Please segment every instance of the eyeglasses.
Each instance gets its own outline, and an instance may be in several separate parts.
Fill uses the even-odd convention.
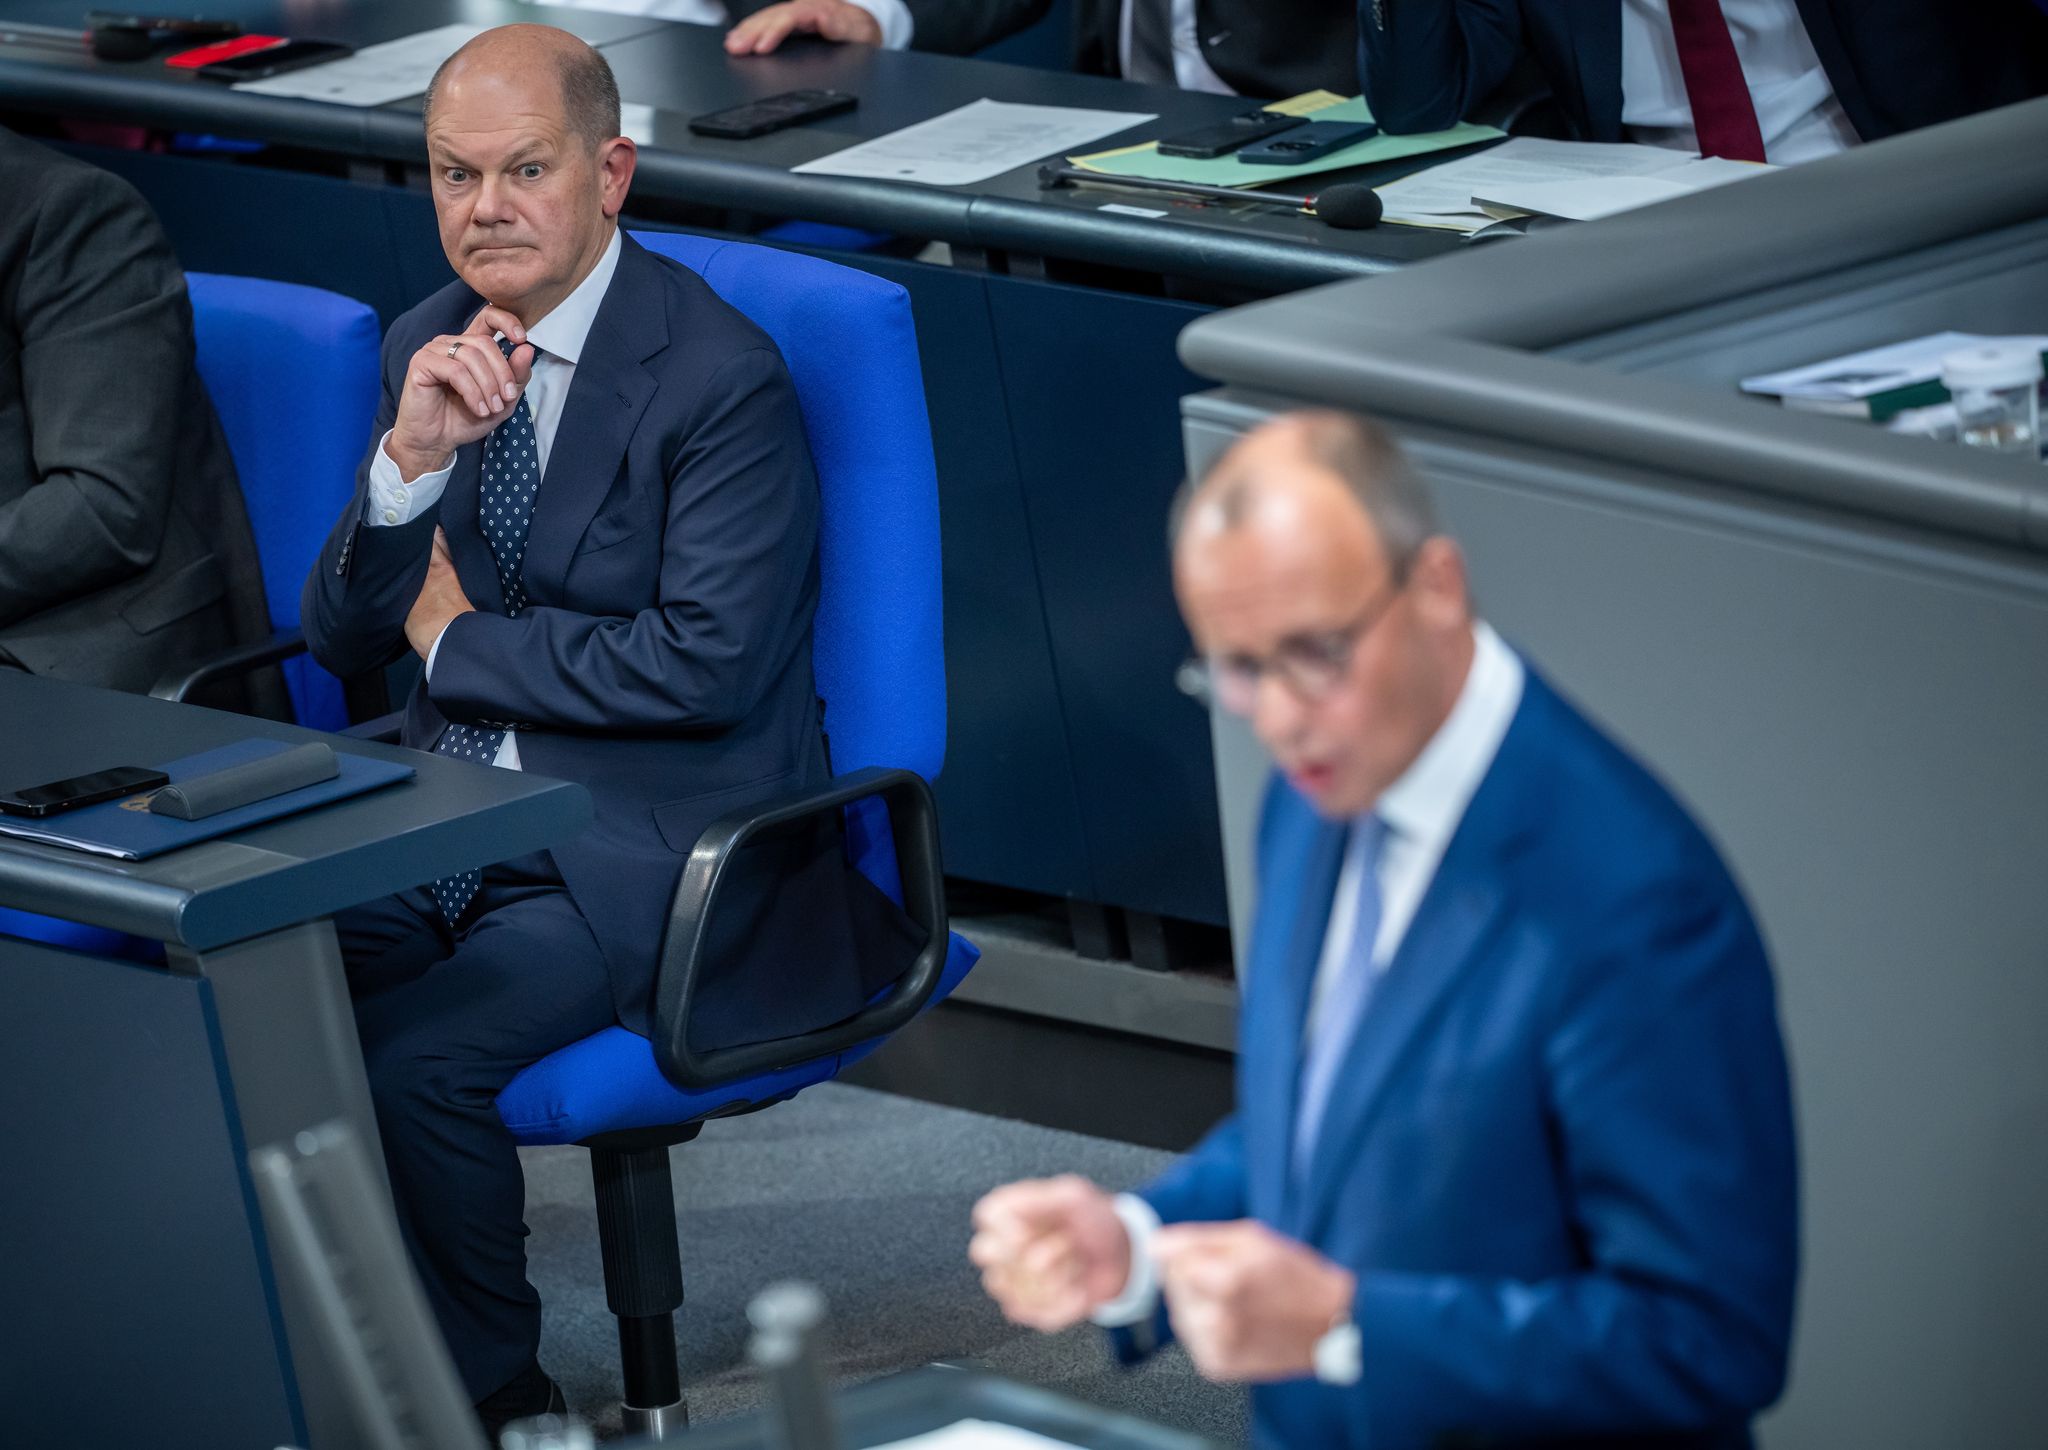
[[[1262,681],[1269,674],[1277,677],[1305,704],[1325,699],[1347,675],[1358,645],[1385,616],[1406,583],[1405,577],[1399,576],[1356,620],[1333,630],[1290,638],[1267,657],[1233,654],[1190,657],[1176,672],[1176,685],[1184,694],[1237,715],[1249,715],[1255,709]]]

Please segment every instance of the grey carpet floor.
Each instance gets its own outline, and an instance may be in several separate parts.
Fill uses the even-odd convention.
[[[699,1139],[672,1152],[686,1300],[678,1322],[685,1390],[694,1424],[754,1411],[762,1394],[746,1360],[744,1306],[754,1292],[780,1278],[801,1278],[821,1287],[830,1305],[829,1368],[837,1381],[856,1381],[941,1360],[973,1363],[1013,1378],[1236,1444],[1245,1437],[1243,1392],[1204,1382],[1176,1349],[1134,1372],[1113,1365],[1099,1332],[1088,1327],[1045,1337],[1008,1325],[983,1294],[965,1255],[969,1208],[982,1191],[1014,1178],[1073,1171],[1113,1188],[1132,1187],[1156,1173],[1170,1155],[1130,1145],[1027,1125],[832,1083],[760,1114],[709,1124]],[[587,1154],[577,1147],[526,1150],[530,1271],[545,1303],[543,1362],[563,1385],[571,1407],[606,1433],[618,1430],[617,1335],[604,1301]]]

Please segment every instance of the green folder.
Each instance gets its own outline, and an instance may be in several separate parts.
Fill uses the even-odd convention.
[[[1295,165],[1249,165],[1232,154],[1210,160],[1159,155],[1156,142],[1070,158],[1074,165],[1106,175],[1234,187],[1258,187],[1308,175],[1450,149],[1501,138],[1505,133],[1495,128],[1465,122],[1448,130],[1412,135],[1371,137],[1316,161]],[[1363,98],[1356,97],[1316,109],[1298,112],[1312,120],[1356,122],[1372,120]]]

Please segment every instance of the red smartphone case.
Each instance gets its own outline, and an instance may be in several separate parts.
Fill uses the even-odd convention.
[[[231,39],[189,49],[166,58],[164,64],[171,67],[193,69],[254,52],[272,49],[287,44],[287,37],[268,35],[247,34]]]

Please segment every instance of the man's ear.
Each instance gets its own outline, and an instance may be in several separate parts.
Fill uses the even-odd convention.
[[[619,136],[600,146],[597,158],[601,181],[601,202],[605,218],[616,218],[623,208],[637,161],[637,146],[630,138]]]
[[[1423,542],[1410,565],[1410,587],[1414,594],[1416,606],[1428,624],[1442,628],[1462,627],[1469,622],[1471,609],[1467,572],[1461,549],[1446,535],[1434,535]]]

